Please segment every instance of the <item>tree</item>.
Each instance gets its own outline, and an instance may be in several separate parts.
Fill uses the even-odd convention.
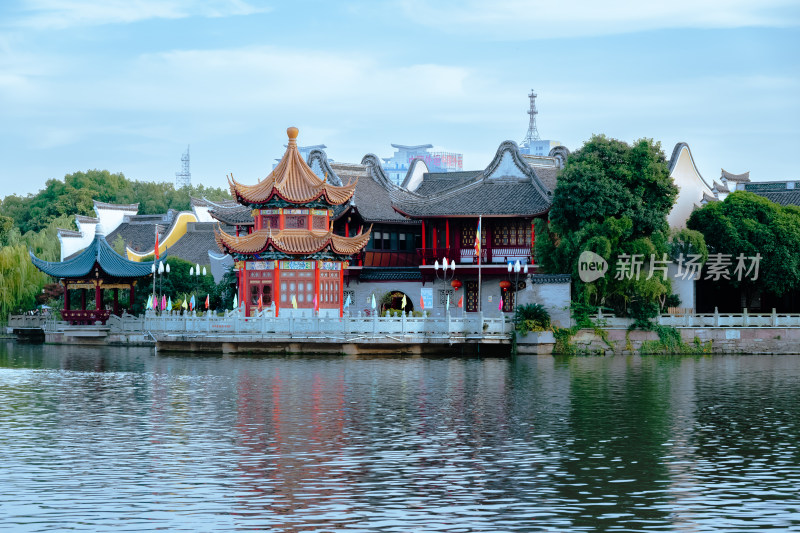
[[[671,282],[658,270],[648,279],[651,258],[661,261],[668,252],[668,226],[666,218],[677,196],[677,189],[670,177],[665,157],[659,144],[647,139],[638,140],[633,146],[604,136],[593,136],[581,149],[571,154],[559,176],[548,223],[542,220],[536,222],[536,254],[544,270],[551,273],[571,273],[573,277],[573,299],[580,304],[609,307],[621,315],[655,315],[671,293]],[[584,251],[591,251],[602,257],[609,264],[609,270],[603,277],[588,283],[581,282],[579,274],[579,258]],[[638,275],[632,269],[629,276],[617,276],[614,268],[634,256],[644,260]]]
[[[781,206],[761,196],[746,191],[737,191],[727,196],[723,202],[710,202],[700,209],[693,212],[687,223],[688,228],[701,232],[711,254],[726,254],[732,262],[730,280],[723,280],[735,288],[741,288],[747,294],[764,291],[780,296],[788,292],[800,289],[800,208],[793,206]],[[740,277],[732,273],[741,254],[745,259],[760,255],[758,278],[753,280],[753,274]]]

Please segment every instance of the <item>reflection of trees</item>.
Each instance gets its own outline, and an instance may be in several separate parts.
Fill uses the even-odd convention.
[[[572,520],[572,525],[601,532],[616,524],[617,516],[624,515],[626,524],[668,523],[668,511],[654,507],[655,492],[665,491],[668,475],[664,462],[665,449],[663,445],[670,440],[671,415],[670,410],[670,361],[651,358],[614,357],[610,358],[574,358],[570,360],[570,437],[566,443],[566,456],[562,460],[563,471],[559,476],[559,493],[564,500],[574,503],[582,509]]]

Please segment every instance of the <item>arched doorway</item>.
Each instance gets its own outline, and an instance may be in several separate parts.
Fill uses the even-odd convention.
[[[413,312],[414,308],[411,297],[400,291],[390,291],[382,300],[381,313],[382,313],[388,310],[401,310],[407,313]],[[405,296],[405,306],[403,306],[403,300]]]

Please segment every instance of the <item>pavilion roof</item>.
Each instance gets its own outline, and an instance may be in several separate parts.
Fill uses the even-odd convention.
[[[341,205],[348,201],[352,196],[356,186],[356,181],[343,186],[338,186],[318,177],[303,159],[297,148],[296,138],[298,133],[297,128],[291,127],[286,130],[289,137],[287,149],[283,157],[273,170],[265,179],[254,185],[249,186],[240,184],[231,178],[228,179],[231,193],[234,199],[243,204],[253,206],[263,205],[276,197],[293,204],[304,204],[316,201],[322,200],[331,205]]]
[[[324,231],[316,231],[304,229],[286,229],[277,231],[269,229],[258,230],[250,234],[238,237],[230,235],[218,229],[215,232],[217,245],[222,252],[245,254],[253,254],[263,252],[271,248],[287,254],[311,254],[323,251],[327,248],[338,255],[352,255],[363,249],[369,241],[371,233],[371,229],[353,237],[345,237],[334,234],[332,230]]]
[[[108,243],[103,233],[97,232],[91,244],[81,252],[66,261],[60,262],[50,262],[39,259],[30,251],[31,260],[36,267],[44,273],[56,278],[82,278],[91,273],[96,263],[100,268],[108,277],[125,278],[131,278],[142,277],[150,274],[153,262],[137,262],[131,261],[117,253]]]

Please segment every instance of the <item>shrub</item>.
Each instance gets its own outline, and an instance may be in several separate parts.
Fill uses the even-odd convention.
[[[515,311],[514,320],[515,330],[521,334],[525,334],[532,331],[545,331],[551,329],[551,321],[549,313],[542,305],[534,303],[518,306]]]

